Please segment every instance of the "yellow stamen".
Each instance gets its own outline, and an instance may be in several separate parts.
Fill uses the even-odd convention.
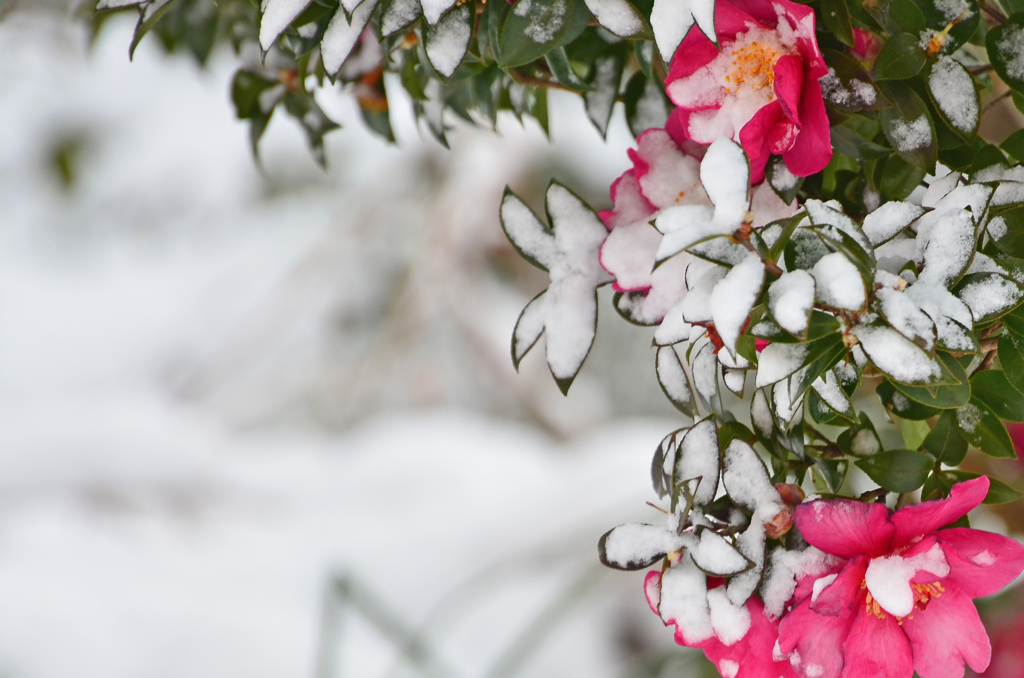
[[[725,79],[734,86],[726,89],[726,93],[732,93],[739,85],[744,84],[760,89],[765,88],[774,88],[774,66],[783,53],[771,45],[754,41],[746,46],[731,52],[733,69]]]

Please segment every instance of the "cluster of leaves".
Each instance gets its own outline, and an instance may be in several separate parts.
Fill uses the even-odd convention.
[[[323,135],[338,127],[316,104],[319,90],[338,84],[356,100],[368,127],[393,142],[385,74],[394,74],[414,103],[415,114],[440,141],[446,144],[445,110],[473,124],[494,126],[500,111],[534,118],[546,132],[548,125],[547,90],[557,88],[581,94],[591,121],[604,134],[615,102],[623,100],[633,133],[664,123],[670,105],[663,90],[664,65],[654,49],[649,19],[651,7],[615,0],[628,10],[630,22],[609,21],[625,38],[600,25],[585,0],[530,0],[514,4],[501,0],[299,0],[175,0],[99,0],[91,4],[93,28],[98,29],[115,12],[138,12],[137,26],[130,49],[133,53],[142,37],[152,32],[169,51],[186,50],[204,64],[217,40],[229,41],[243,61],[230,86],[238,118],[249,121],[254,151],[274,111],[281,107],[305,129],[313,154],[323,164]],[[610,0],[590,1],[599,12]]]

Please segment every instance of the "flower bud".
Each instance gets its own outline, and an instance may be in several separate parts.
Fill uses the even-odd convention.
[[[773,539],[781,537],[787,533],[793,527],[793,509],[787,505],[770,521],[764,524],[766,536]]]
[[[779,494],[783,502],[789,506],[796,506],[802,503],[805,497],[803,490],[797,485],[789,483],[781,483],[775,485],[775,489]]]

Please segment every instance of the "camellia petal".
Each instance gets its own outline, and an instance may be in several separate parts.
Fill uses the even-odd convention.
[[[990,642],[973,603],[967,595],[951,584],[940,596],[931,599],[926,608],[903,620],[903,628],[913,648],[914,667],[921,678],[962,678],[964,671],[964,660],[975,672],[982,672],[988,667],[991,656]]]
[[[936,533],[936,537],[944,550],[951,571],[944,580],[955,585],[973,599],[993,594],[1014,580],[1024,568],[1024,546],[1010,538],[984,531],[966,528],[950,528]]]
[[[797,506],[794,518],[796,526],[807,542],[825,552],[844,558],[851,558],[858,555],[879,556],[888,553],[895,528],[889,519],[889,511],[883,504],[869,503],[845,499],[831,500],[817,500]]]
[[[820,615],[810,609],[811,601],[807,600],[782,617],[779,628],[779,649],[789,660],[794,669],[802,676],[807,676],[808,667],[818,667],[810,669],[817,678],[840,678],[844,665],[843,644],[849,633],[854,620],[853,617],[826,616]]]
[[[929,534],[942,527],[954,522],[982,503],[987,493],[990,483],[986,476],[976,478],[954,485],[948,498],[925,502],[902,508],[893,515],[891,519],[896,530],[892,542],[892,548],[896,549],[913,542],[916,538]]]
[[[887,615],[880,619],[873,614],[862,613],[854,615],[853,623],[843,648],[845,660],[842,678],[912,678],[914,671],[914,665],[911,644],[903,630],[895,618]],[[814,671],[806,670],[803,675],[811,676]]]

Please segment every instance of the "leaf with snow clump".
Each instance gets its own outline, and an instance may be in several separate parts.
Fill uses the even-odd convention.
[[[424,38],[424,47],[431,66],[446,80],[451,77],[462,62],[467,52],[472,35],[475,12],[473,3],[466,3],[448,12],[435,24],[426,28]],[[364,4],[370,1],[364,0]]]
[[[884,286],[875,291],[875,297],[878,302],[878,307],[888,324],[909,340],[919,343],[924,349],[930,351],[934,348],[937,338],[937,331],[934,321],[916,304],[911,296],[899,290]]]
[[[942,118],[953,130],[965,138],[973,137],[976,133],[980,120],[980,102],[974,79],[964,66],[951,57],[940,57],[932,67],[927,77],[928,92]]]
[[[429,24],[433,25],[437,24],[447,11],[456,5],[456,0],[420,0],[423,14]]]
[[[390,36],[408,27],[423,15],[422,9],[419,0],[381,0],[381,15],[380,26],[381,34],[385,37]]]
[[[909,384],[937,384],[941,381],[942,367],[921,348],[890,327],[879,325],[859,325],[850,332],[856,336],[868,357],[878,369],[896,381]]]
[[[815,298],[815,282],[813,276],[801,270],[785,273],[768,287],[768,311],[783,330],[798,338],[806,338],[808,326]]]
[[[659,348],[656,354],[656,372],[659,383],[665,395],[677,409],[689,416],[693,416],[693,395],[687,375],[679,358],[672,346],[664,346]]]
[[[973,396],[968,403],[956,411],[956,419],[959,430],[970,445],[980,450],[987,455],[999,458],[1016,458],[1016,454],[1014,446],[1004,425],[988,406]]]
[[[936,285],[947,289],[959,280],[970,265],[976,249],[976,227],[971,213],[965,209],[936,210],[919,218],[917,229],[918,233],[916,244],[917,256],[923,262],[922,269],[918,277],[920,283]]]
[[[750,253],[744,261],[733,267],[715,287],[711,295],[711,310],[712,320],[725,348],[732,356],[736,356],[736,343],[760,292],[764,279],[765,266],[758,255]]]
[[[715,577],[730,577],[749,570],[755,565],[742,554],[726,539],[709,529],[704,529],[701,533],[698,543],[689,550],[694,563],[706,574]]]
[[[599,24],[613,33],[621,37],[630,37],[642,31],[644,27],[643,15],[627,0],[585,0],[587,6]]]
[[[672,104],[666,95],[664,87],[660,80],[651,80],[641,72],[637,72],[631,77],[626,86],[622,96],[626,114],[627,124],[633,136],[638,137],[648,129],[664,127],[673,108]]]
[[[963,277],[955,291],[956,296],[969,307],[976,323],[983,323],[1001,316],[1018,306],[1024,298],[1024,291],[1021,284],[1009,277],[996,273],[972,273]]]
[[[503,68],[518,66],[537,60],[562,43],[574,22],[574,15],[581,12],[583,16],[589,17],[589,12],[583,2],[576,0],[521,0],[515,4],[508,14],[500,31],[500,46],[499,65]]]
[[[811,272],[816,284],[816,296],[823,304],[835,308],[853,311],[863,310],[867,297],[867,291],[864,279],[860,270],[844,253],[834,252],[823,257],[815,264]]]
[[[924,101],[910,88],[903,84],[883,81],[878,84],[884,94],[894,105],[880,112],[880,118],[884,134],[892,147],[904,161],[927,172],[934,172],[938,150],[935,129]]]
[[[643,569],[663,558],[670,552],[679,551],[694,541],[690,535],[679,535],[672,531],[655,525],[631,523],[618,526],[607,532],[600,538],[598,545],[599,559],[605,566],[615,569],[630,571]]]
[[[863,223],[863,231],[868,238],[872,246],[876,247],[890,240],[904,230],[925,212],[925,208],[909,202],[899,201],[890,201],[883,204],[865,217]]]
[[[608,231],[594,212],[573,193],[556,182],[551,182],[546,195],[546,209],[551,228],[546,228],[527,206],[507,186],[500,210],[502,226],[510,242],[528,261],[550,272],[551,284],[547,290],[530,302],[521,315],[514,332],[512,345],[513,361],[517,368],[522,358],[544,333],[548,365],[560,389],[566,393],[588,354],[595,334],[597,317],[596,288],[612,279],[598,264],[598,251]]]
[[[259,38],[260,46],[264,52],[268,51],[273,44],[285,29],[311,4],[312,0],[265,0],[261,17]]]
[[[986,47],[990,62],[1001,79],[1012,89],[1017,92],[1024,92],[1024,14],[1018,13],[1010,17],[1008,22],[990,29],[986,37]]]
[[[699,349],[691,364],[694,387],[705,409],[715,412],[722,412],[717,377],[720,364],[709,341]]]
[[[625,61],[622,45],[614,48],[596,58],[593,64],[593,75],[590,82],[591,90],[584,94],[587,116],[603,137],[605,137],[614,105],[617,99]]]
[[[676,450],[673,477],[676,483],[687,480],[699,478],[700,482],[693,494],[695,504],[700,505],[708,504],[714,500],[717,493],[720,469],[720,450],[717,426],[713,418],[709,417],[697,423],[686,432]]]
[[[755,380],[755,387],[760,388],[777,382],[789,376],[799,370],[805,363],[809,348],[807,344],[793,344],[773,343],[763,349],[759,357],[757,372]]]
[[[812,388],[823,403],[840,415],[848,415],[854,410],[847,396],[833,370],[827,370],[812,383]]]
[[[822,48],[822,54],[828,65],[829,73],[819,80],[825,101],[846,113],[856,113],[879,110],[888,106],[888,102],[882,97],[870,75],[859,62],[842,52]]]
[[[325,71],[332,76],[338,72],[362,34],[377,4],[377,0],[364,0],[348,17],[342,8],[338,9],[328,25],[321,42],[321,54]]]
[[[651,16],[651,22],[657,46],[665,64],[670,63],[678,47],[694,24],[714,43],[718,44],[714,21],[715,0],[654,0]]]
[[[735,503],[753,513],[760,522],[768,522],[782,509],[782,501],[771,480],[763,462],[751,446],[740,440],[733,440],[726,449],[724,455],[723,482],[730,498]]]
[[[815,381],[828,370],[832,368],[846,355],[848,350],[841,336],[834,334],[809,343],[803,366],[788,379],[788,391],[790,399],[794,402],[802,397]]]

